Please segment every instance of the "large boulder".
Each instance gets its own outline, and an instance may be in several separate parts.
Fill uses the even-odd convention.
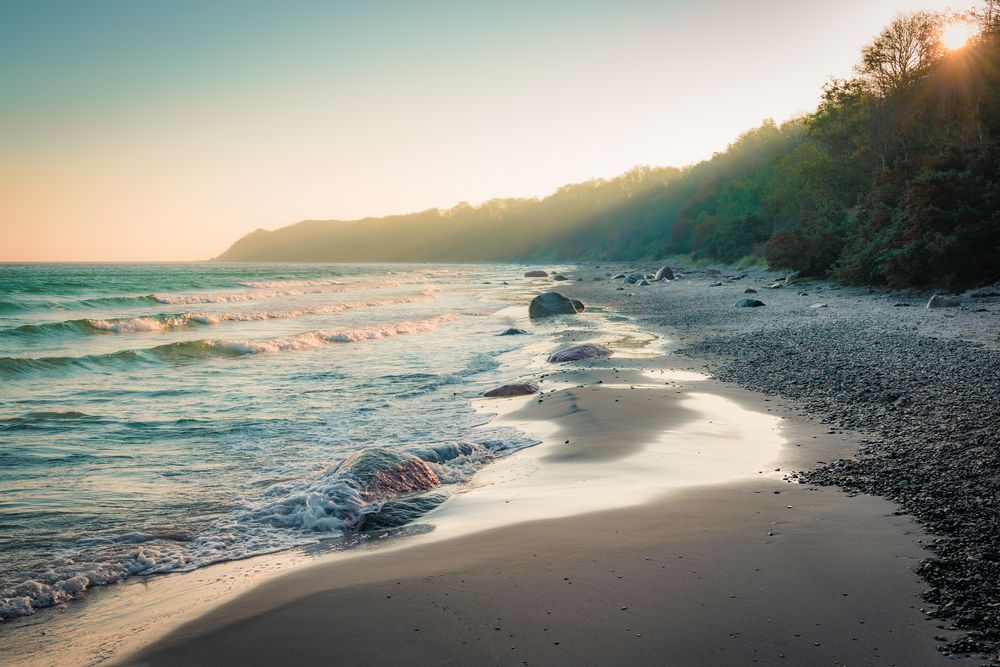
[[[548,292],[537,296],[531,301],[529,308],[529,317],[535,319],[566,314],[576,314],[578,311],[571,300],[560,294],[555,292]]]
[[[576,345],[560,349],[553,353],[548,358],[548,362],[553,363],[563,363],[591,358],[604,357],[609,356],[614,352],[605,345],[587,343],[587,344]]]
[[[959,299],[942,295],[933,295],[926,305],[926,309],[949,308],[959,307],[961,303]]]
[[[548,277],[548,272],[541,270],[532,270],[524,273],[524,277]]]
[[[654,278],[657,282],[665,280],[673,280],[674,276],[673,272],[671,268],[667,266],[663,266],[656,273]]]
[[[738,308],[753,308],[765,306],[764,302],[754,299],[746,298],[737,302],[735,305]]]
[[[492,398],[503,397],[512,397],[530,395],[538,392],[539,386],[536,382],[529,381],[506,384],[484,392],[484,397]]]
[[[425,491],[440,485],[440,480],[426,462],[418,457],[389,449],[373,447],[360,450],[352,454],[337,466],[336,473],[359,492],[362,498],[368,502],[384,500],[404,494]]]

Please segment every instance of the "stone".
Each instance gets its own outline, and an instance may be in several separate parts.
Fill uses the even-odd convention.
[[[624,273],[620,273],[613,276],[612,275],[612,279],[616,280],[619,279],[623,279],[626,277]]]
[[[625,284],[635,284],[644,279],[643,274],[636,272],[634,272],[625,277]]]
[[[817,304],[813,304],[809,307],[814,308],[826,308],[829,306],[825,303],[815,303]]]
[[[587,343],[587,344],[576,345],[560,349],[553,353],[548,358],[548,362],[553,363],[563,363],[591,358],[604,357],[609,356],[614,352],[605,345]]]
[[[757,290],[753,288],[752,288],[747,287],[744,291],[745,294],[756,294]]]
[[[786,285],[791,285],[801,277],[801,272],[796,271],[787,275],[784,280]]]
[[[652,283],[645,279],[641,279],[637,284],[637,286],[648,286]]]
[[[518,328],[509,328],[500,334],[500,336],[523,335],[528,335],[528,332],[522,329]]]
[[[667,266],[662,266],[656,273],[654,279],[657,282],[665,280],[674,280],[674,274],[671,268]]]
[[[575,314],[578,312],[573,304],[571,300],[562,295],[555,292],[548,292],[537,296],[532,300],[529,306],[529,317],[535,319],[566,314]]]
[[[738,308],[753,308],[765,306],[764,302],[754,299],[746,298],[737,302],[735,305]]]
[[[710,284],[709,283],[709,287],[718,287],[723,285],[723,283],[721,282],[715,282]]]
[[[555,281],[565,281],[569,280],[567,277],[561,274],[555,274],[552,279]]]
[[[572,299],[571,301],[574,307],[576,308],[577,312],[585,312],[585,306],[583,302],[577,299]]]
[[[418,457],[385,448],[372,447],[360,450],[350,455],[336,467],[336,471],[346,482],[357,489],[363,499],[370,502],[388,499],[402,494],[428,490],[440,485],[440,481],[436,475],[424,461]]]
[[[926,309],[949,308],[959,307],[961,303],[959,299],[935,294],[930,299],[926,305]]]
[[[524,273],[524,277],[548,277],[548,272],[541,270],[532,270]]]
[[[486,391],[483,395],[488,398],[511,397],[522,396],[534,394],[539,391],[539,385],[531,381],[518,382],[502,385],[493,389]]]
[[[779,289],[783,287],[783,283],[781,282],[775,282],[769,286],[769,289]]]

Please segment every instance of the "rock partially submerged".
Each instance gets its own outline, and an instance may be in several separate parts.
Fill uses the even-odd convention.
[[[440,481],[424,460],[415,456],[385,448],[372,447],[360,450],[352,454],[336,467],[336,473],[354,487],[366,502],[385,500],[404,494],[425,491],[440,485]]]
[[[506,384],[484,392],[484,397],[492,398],[505,397],[511,397],[529,395],[539,392],[539,384],[530,381]]]
[[[961,303],[959,299],[936,294],[932,296],[926,305],[926,309],[949,308],[959,307]]]
[[[529,317],[535,319],[567,314],[576,314],[578,310],[570,299],[556,292],[548,292],[537,296],[532,300],[529,306]]]
[[[654,279],[657,282],[665,280],[674,280],[674,274],[671,268],[667,266],[662,266],[656,273]]]
[[[528,335],[528,332],[522,329],[512,327],[499,334],[501,336],[524,335]]]
[[[555,281],[567,281],[568,279],[567,277],[561,274],[555,274],[552,279]]]
[[[548,277],[548,272],[541,270],[532,270],[524,273],[524,277]]]
[[[764,302],[754,299],[746,298],[739,301],[735,304],[735,307],[740,308],[753,308],[765,306]]]
[[[558,350],[548,357],[548,362],[553,363],[563,363],[582,360],[584,359],[611,356],[613,352],[609,347],[603,345],[587,343],[568,347]]]

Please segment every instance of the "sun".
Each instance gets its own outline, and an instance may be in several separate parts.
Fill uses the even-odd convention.
[[[942,41],[945,47],[950,50],[956,50],[965,46],[968,42],[977,32],[975,26],[963,21],[959,21],[946,26],[942,34]]]

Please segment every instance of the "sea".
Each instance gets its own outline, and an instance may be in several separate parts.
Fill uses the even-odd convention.
[[[0,620],[27,616],[85,595],[88,589],[137,577],[182,571],[324,541],[346,542],[363,531],[407,526],[450,496],[479,469],[537,441],[511,427],[497,427],[471,404],[486,388],[526,374],[539,333],[499,336],[508,327],[527,327],[527,290],[515,286],[527,267],[510,265],[442,266],[416,265],[170,263],[166,264],[52,264],[0,265]],[[444,484],[412,503],[366,502],[342,461],[365,449],[423,458]]]

